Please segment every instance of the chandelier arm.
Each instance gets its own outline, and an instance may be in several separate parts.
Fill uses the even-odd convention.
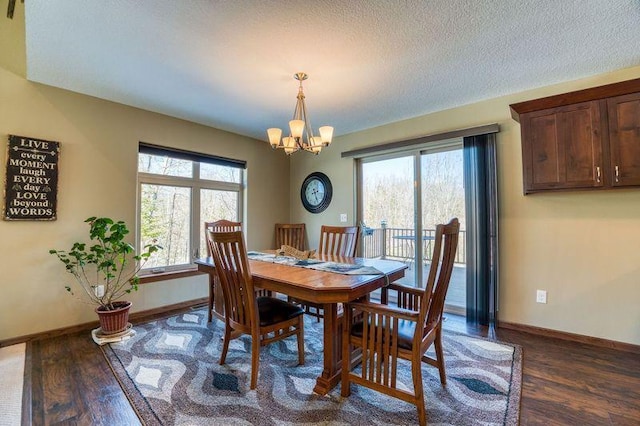
[[[296,104],[294,110],[293,117],[292,115],[292,120],[300,120],[301,118],[300,92],[299,94],[298,92]],[[297,151],[303,147],[300,144],[300,138],[296,137],[293,137],[293,135],[290,126],[289,131],[289,137],[294,139],[295,143],[293,147],[293,151],[288,154],[290,154]]]
[[[307,150],[307,144],[304,139],[306,133],[308,139],[308,130],[309,132],[306,110],[305,96],[303,91],[303,87],[302,83],[303,79],[299,79],[300,83],[299,88],[297,99],[298,112],[297,119],[302,120],[304,123],[305,128],[303,133],[297,141],[297,143],[300,149]]]
[[[313,152],[312,148],[313,144],[313,128],[311,127],[310,120],[308,117],[306,106],[306,103],[303,98],[302,103],[302,109],[306,130],[306,137],[307,139],[305,144],[304,142],[304,149],[308,151]]]
[[[299,83],[294,120],[298,120],[303,121],[303,124],[306,128],[306,111],[304,99],[305,97],[304,95],[302,82],[307,76],[303,73],[298,73],[294,76],[299,82]],[[304,129],[304,132],[300,136],[296,138],[296,143],[299,149],[305,149],[304,138],[304,134],[309,129]]]

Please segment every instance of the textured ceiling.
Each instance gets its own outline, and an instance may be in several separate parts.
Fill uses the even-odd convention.
[[[25,2],[26,13],[27,79],[266,140],[266,127],[285,127],[293,114],[298,83],[293,78],[294,72],[305,71],[310,77],[304,84],[308,111],[314,129],[326,124],[334,126],[336,136],[494,97],[623,68],[640,65],[640,2],[636,0],[279,0],[29,0]]]

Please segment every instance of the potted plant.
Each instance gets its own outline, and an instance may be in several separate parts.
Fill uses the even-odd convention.
[[[100,332],[106,335],[119,333],[127,329],[129,310],[132,302],[119,300],[122,296],[138,289],[139,278],[138,273],[144,264],[154,252],[158,251],[161,247],[155,244],[146,245],[141,253],[136,254],[133,246],[123,240],[129,231],[125,223],[107,218],[90,217],[84,221],[90,225],[89,236],[91,243],[75,242],[69,251],[59,250],[50,250],[49,253],[55,255],[65,265],[66,271],[74,276],[76,283],[82,290],[90,303],[97,305],[96,309],[100,322]],[[75,296],[72,286],[67,285],[66,290]]]

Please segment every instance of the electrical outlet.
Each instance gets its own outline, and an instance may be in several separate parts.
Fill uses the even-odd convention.
[[[546,304],[547,302],[547,291],[543,290],[537,290],[536,297],[536,302]]]
[[[341,215],[340,213],[340,222],[345,223],[347,222],[347,215],[346,213],[342,213]]]
[[[104,285],[99,285],[95,287],[94,290],[96,297],[103,297],[104,295]]]

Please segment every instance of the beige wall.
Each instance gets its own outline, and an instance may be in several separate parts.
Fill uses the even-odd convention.
[[[85,239],[88,227],[82,221],[92,215],[107,216],[124,220],[133,228],[136,216],[136,190],[137,146],[140,141],[229,157],[247,161],[246,219],[248,248],[270,247],[273,239],[273,223],[287,221],[289,217],[289,200],[287,191],[273,190],[263,182],[287,182],[289,174],[289,159],[270,150],[267,143],[161,115],[30,82],[24,79],[24,41],[24,23],[20,24],[23,7],[18,2],[13,22],[4,18],[0,30],[0,144],[1,174],[5,174],[7,134],[15,134],[61,142],[57,221],[0,221],[0,340],[93,321],[97,319],[92,306],[83,304],[67,294],[64,288],[70,277],[64,270],[63,265],[47,252],[50,248],[67,249],[75,241]],[[204,276],[142,285],[140,290],[129,297],[134,303],[133,311],[145,310],[206,296],[208,292]],[[0,2],[0,10],[6,10],[6,2]]]
[[[571,192],[523,196],[520,127],[510,116],[509,104],[522,101],[639,77],[640,67],[511,95],[391,124],[336,138],[331,146],[318,156],[298,153],[292,157],[291,174],[291,221],[306,222],[311,247],[317,247],[320,224],[339,224],[339,213],[348,213],[349,223],[354,223],[355,206],[354,193],[354,160],[340,158],[341,152],[372,145],[497,122],[502,129],[498,136],[499,234],[500,263],[499,316],[500,321],[524,324],[640,345],[640,188],[597,192]],[[303,179],[314,170],[324,172],[332,179],[334,193],[332,203],[324,213],[314,215],[305,211],[301,205],[299,191]],[[548,290],[548,303],[538,305],[535,301],[536,289]]]

